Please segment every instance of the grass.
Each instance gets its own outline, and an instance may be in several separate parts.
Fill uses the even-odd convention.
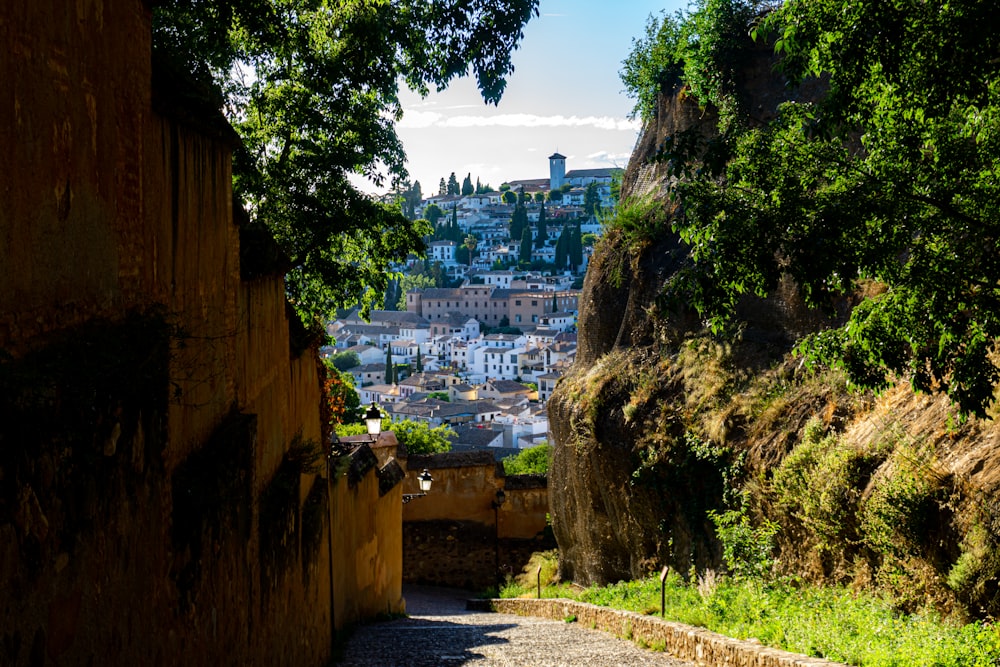
[[[801,654],[864,667],[990,667],[1000,664],[1000,625],[979,622],[962,626],[930,614],[900,615],[890,602],[864,593],[855,593],[845,588],[808,586],[792,581],[766,584],[759,580],[739,580],[707,574],[692,582],[671,571],[666,586],[666,618],[742,639],[754,638],[769,646]],[[567,584],[545,585],[542,597],[560,597],[649,615],[660,614],[660,581],[656,576],[646,579],[584,589]],[[535,589],[514,582],[502,589],[503,597],[534,597]]]

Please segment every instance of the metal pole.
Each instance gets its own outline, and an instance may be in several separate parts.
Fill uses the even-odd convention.
[[[664,566],[662,570],[660,575],[661,587],[661,618],[665,616],[665,583],[669,570],[668,566]]]
[[[540,578],[542,567],[540,564],[536,573],[537,597],[539,600],[542,596],[541,593],[541,585]]]

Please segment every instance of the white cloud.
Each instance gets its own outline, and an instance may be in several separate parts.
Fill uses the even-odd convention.
[[[627,163],[630,157],[630,153],[614,153],[604,150],[586,155],[587,163],[595,166],[608,164],[619,165]]]
[[[489,116],[462,115],[447,117],[439,113],[407,110],[399,126],[405,128],[426,128],[430,127],[453,128],[506,127],[592,127],[596,129],[619,131],[638,131],[641,127],[639,121],[605,116],[588,116],[584,117],[559,115],[547,116],[520,113],[516,114],[501,114]]]
[[[398,127],[403,128],[425,128],[432,127],[438,124],[443,117],[441,113],[429,111],[421,111],[411,109],[405,110],[402,120],[398,123]]]

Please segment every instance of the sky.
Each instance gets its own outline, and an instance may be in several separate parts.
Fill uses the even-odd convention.
[[[497,106],[485,105],[471,76],[453,82],[446,91],[423,98],[407,90],[401,96],[405,116],[396,128],[406,152],[411,180],[419,181],[425,197],[437,193],[440,179],[455,172],[460,183],[467,174],[496,189],[505,181],[548,177],[548,156],[556,152],[566,155],[566,170],[626,166],[639,134],[640,122],[628,118],[635,101],[626,96],[618,72],[632,48],[633,39],[643,36],[648,15],[687,8],[686,0],[540,0],[539,15],[528,22],[520,48],[513,55],[515,71],[508,79],[503,99]]]

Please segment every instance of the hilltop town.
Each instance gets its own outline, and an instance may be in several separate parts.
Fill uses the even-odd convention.
[[[508,181],[497,192],[477,185],[470,194],[455,194],[457,179],[450,188],[442,178],[441,194],[410,202],[408,215],[427,218],[433,226],[425,259],[414,257],[398,268],[403,277],[386,298],[385,309],[371,311],[366,319],[355,309],[326,324],[331,344],[320,351],[352,376],[362,404],[377,403],[394,420],[406,419],[453,427],[452,450],[491,449],[498,458],[547,441],[546,400],[575,358],[578,303],[582,276],[601,230],[599,214],[614,208],[613,185],[616,169],[565,170],[566,157],[556,152],[549,157],[550,178]]]

